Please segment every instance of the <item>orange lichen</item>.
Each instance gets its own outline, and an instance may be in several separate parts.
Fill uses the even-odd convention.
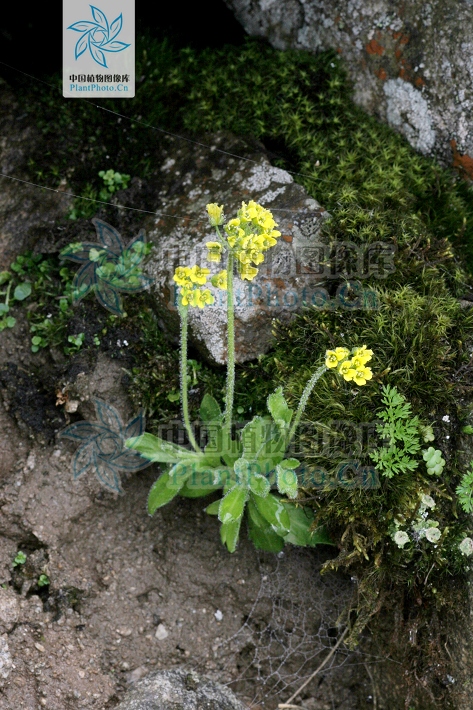
[[[379,79],[383,80],[383,81],[387,79],[387,74],[384,68],[381,67],[381,68],[376,71],[375,74],[377,75]]]
[[[452,139],[450,142],[453,152],[453,166],[461,170],[471,179],[473,179],[473,158],[467,154],[462,155],[458,152],[456,140]]]
[[[380,56],[384,54],[384,48],[377,40],[373,39],[366,45],[366,47],[365,48],[368,54],[373,55],[378,55]]]

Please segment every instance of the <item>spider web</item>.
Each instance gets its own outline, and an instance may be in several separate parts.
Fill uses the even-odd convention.
[[[313,673],[332,650],[344,629],[350,604],[356,589],[356,579],[330,572],[321,576],[320,567],[330,557],[326,552],[289,546],[279,555],[259,554],[261,584],[252,608],[237,633],[221,642],[214,650],[220,661],[220,682],[224,682],[242,697],[249,698],[254,707],[273,710],[286,701]],[[365,665],[366,655],[357,650],[351,651],[342,643],[323,669],[292,703],[307,710],[353,710],[357,703],[353,695],[353,685],[360,685],[360,664]],[[369,682],[363,697],[369,696]]]

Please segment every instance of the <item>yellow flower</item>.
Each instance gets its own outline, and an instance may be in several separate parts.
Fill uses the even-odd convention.
[[[186,306],[190,305],[190,299],[191,301],[193,297],[192,294],[194,293],[193,289],[182,287],[180,292],[182,305]]]
[[[217,274],[212,277],[211,280],[213,286],[222,290],[227,290],[227,270],[223,270]]]
[[[333,351],[328,350],[326,353],[325,360],[325,364],[327,368],[334,368],[338,366],[339,361],[337,357],[335,352]]]
[[[200,267],[196,265],[189,269],[189,276],[192,282],[200,285],[204,285],[207,280],[207,276],[211,271],[208,269]]]
[[[252,261],[256,266],[264,261],[264,256],[259,250],[255,249],[251,249],[238,252],[237,257],[238,261],[242,264],[250,264]]]
[[[198,289],[182,288],[181,291],[182,305],[187,306],[189,305],[195,307],[204,308],[206,304],[211,304],[214,302],[214,298],[209,289]]]
[[[224,219],[223,210],[224,208],[215,203],[211,203],[206,206],[209,217],[209,221],[212,226],[218,226],[224,223]]]
[[[195,295],[195,305],[200,308],[204,308],[208,304],[214,304],[214,297],[209,289],[199,289],[194,291]]]
[[[344,347],[337,347],[334,352],[335,352],[336,356],[339,361],[343,360],[348,357],[349,353],[350,354],[348,349]]]
[[[346,360],[340,364],[338,370],[339,374],[343,376],[346,381],[350,381],[354,379],[356,372],[352,367],[352,360]]]
[[[332,368],[337,367],[340,362],[349,356],[349,352],[348,348],[338,347],[334,350],[330,350],[326,351],[326,359],[325,363],[328,368]]]
[[[174,274],[173,279],[179,286],[184,287],[190,283],[190,272],[191,270],[187,267],[177,267]]]
[[[372,379],[372,370],[368,367],[362,366],[356,368],[355,373],[352,378],[356,384],[361,386],[366,384],[366,381]]]
[[[362,345],[364,346],[354,348],[352,352],[355,358],[356,357],[358,362],[364,365],[372,358],[373,354],[372,350],[367,349],[366,345]]]
[[[258,269],[255,268],[248,264],[243,264],[239,263],[239,273],[241,278],[251,281],[258,273]]]
[[[213,242],[211,241],[206,243],[206,248],[207,246],[208,252],[207,257],[208,261],[218,263],[221,261],[221,256],[223,248],[219,242]]]
[[[340,375],[347,381],[353,381],[360,386],[365,385],[368,380],[372,379],[373,375],[371,369],[365,366],[366,362],[371,359],[373,353],[371,350],[367,350],[366,345],[358,348],[353,349],[354,356],[350,359],[348,359],[350,352],[347,348],[339,347],[334,350],[327,350],[325,357],[325,364],[327,368],[337,368]]]

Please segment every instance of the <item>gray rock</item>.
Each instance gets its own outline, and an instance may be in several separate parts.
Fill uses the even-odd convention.
[[[13,590],[9,589],[0,588],[0,633],[10,632],[18,620],[20,612],[20,606],[18,596]]]
[[[153,281],[152,293],[155,297],[161,325],[177,338],[179,324],[176,302],[176,291],[172,277],[177,266],[197,264],[210,268],[213,274],[224,268],[221,264],[208,264],[205,242],[215,239],[215,230],[207,223],[206,203],[213,202],[224,205],[227,218],[235,216],[243,201],[253,200],[272,210],[282,236],[275,247],[268,252],[257,277],[251,282],[235,279],[235,296],[236,358],[239,363],[252,359],[269,350],[272,340],[273,318],[288,320],[301,310],[303,301],[314,304],[321,284],[318,262],[321,241],[320,229],[328,214],[287,172],[271,165],[260,144],[253,148],[250,160],[240,159],[234,155],[248,155],[249,145],[228,133],[219,133],[208,138],[209,144],[229,153],[225,155],[197,146],[171,142],[161,170],[164,175],[164,185],[159,195],[161,216],[146,224],[149,238],[154,247],[146,271]],[[191,338],[204,355],[220,365],[226,361],[226,292],[212,288],[216,303],[202,310],[195,308],[188,309]],[[176,219],[175,215],[188,215],[188,220]]]
[[[247,710],[247,706],[243,705],[228,688],[200,676],[194,672],[181,669],[160,671],[151,674],[144,679],[138,682],[121,703],[117,706],[116,710]]]
[[[460,166],[473,178],[473,120],[471,110],[473,103],[473,3],[469,1],[445,0],[412,0],[408,3],[398,0],[224,0],[250,35],[266,37],[274,47],[281,49],[292,47],[316,52],[331,48],[337,50],[345,61],[354,84],[356,102],[403,134],[416,149]]]
[[[13,663],[8,644],[8,638],[6,634],[0,635],[0,686],[8,678],[11,672]]]

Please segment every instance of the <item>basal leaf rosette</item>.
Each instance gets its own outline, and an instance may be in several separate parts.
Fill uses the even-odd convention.
[[[330,350],[326,351],[325,362],[326,367],[330,369],[336,369],[345,381],[352,381],[361,387],[374,377],[371,368],[366,366],[373,356],[373,351],[368,349],[364,344],[363,346],[353,348],[351,351],[344,347],[338,347],[334,350]]]

